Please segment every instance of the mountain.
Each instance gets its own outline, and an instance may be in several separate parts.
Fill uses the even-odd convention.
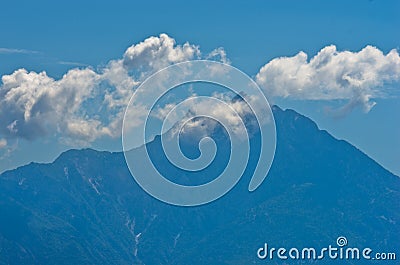
[[[277,148],[274,162],[264,183],[253,193],[248,192],[247,187],[255,165],[254,158],[259,150],[255,149],[242,179],[227,195],[207,205],[187,208],[168,205],[153,198],[143,191],[131,177],[122,153],[101,152],[89,149],[67,151],[50,164],[34,163],[0,174],[0,264],[215,264],[307,264],[316,262],[311,260],[259,260],[256,251],[266,243],[272,247],[310,247],[321,248],[330,245],[336,246],[336,239],[340,236],[346,236],[349,246],[362,248],[369,247],[375,251],[394,252],[400,250],[400,179],[385,169],[346,141],[338,140],[325,131],[319,129],[314,122],[292,110],[282,110],[274,105],[273,110],[277,128]],[[150,151],[161,165],[160,169],[175,177],[178,182],[187,184],[191,181],[187,174],[165,162],[165,156],[160,155],[160,136],[148,145]],[[224,149],[216,158],[217,162],[198,174],[199,178],[208,176],[209,172],[218,172],[228,163]],[[354,260],[336,260],[323,259],[317,264],[355,264]],[[257,146],[257,136],[251,139],[251,146]],[[396,264],[389,262],[368,261],[374,263]],[[225,138],[221,134],[219,140],[222,144]]]

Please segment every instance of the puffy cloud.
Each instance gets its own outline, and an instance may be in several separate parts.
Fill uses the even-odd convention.
[[[257,126],[255,118],[247,119],[253,115],[253,110],[260,114],[263,109],[261,99],[255,96],[241,95],[246,101],[231,93],[213,93],[210,98],[197,97],[195,93],[190,97],[179,104],[171,103],[165,105],[155,110],[155,117],[162,121],[168,117],[169,121],[175,121],[167,123],[173,126],[170,134],[173,136],[181,133],[196,136],[200,138],[211,135],[220,123],[226,125],[228,130],[243,139],[247,139],[247,134],[255,133],[254,126]],[[269,122],[264,119],[259,122]],[[209,118],[204,117],[205,112],[206,113]],[[196,117],[188,120],[189,117]],[[252,106],[252,110],[249,106]],[[166,129],[169,130],[168,126]]]
[[[6,147],[7,147],[7,141],[4,139],[0,139],[0,149],[2,149]]]
[[[92,97],[94,89],[99,79],[99,75],[92,70],[88,69],[74,69],[65,74],[60,80],[55,80],[49,76],[44,72],[39,73],[29,72],[24,69],[20,69],[9,75],[2,76],[2,85],[0,89],[0,118],[2,126],[0,129],[1,134],[11,138],[24,138],[30,140],[53,133],[61,133],[66,134],[72,137],[84,135],[78,134],[76,130],[71,129],[70,124],[71,120],[77,120],[86,125],[90,124],[93,121],[85,115],[85,111],[82,107],[83,103]],[[88,134],[84,137],[93,137],[93,134]]]
[[[222,62],[228,64],[230,64],[230,60],[227,57],[226,51],[221,47],[220,47],[216,49],[215,49],[211,52],[210,52],[206,58],[206,59],[210,60],[214,60]]]
[[[386,84],[400,81],[400,58],[397,50],[392,50],[386,55],[381,51],[375,47],[367,46],[358,52],[342,51],[337,51],[336,46],[332,45],[324,48],[316,55],[308,61],[308,55],[301,51],[296,55],[292,57],[283,57],[274,59],[262,67],[256,77],[257,83],[264,89],[266,93],[272,96],[288,98],[312,100],[323,100],[348,99],[350,103],[342,110],[351,109],[356,106],[360,105],[364,107],[365,111],[369,111],[374,105],[373,98],[383,97],[386,95],[385,90],[381,88]]]
[[[149,75],[162,68],[174,63],[200,58],[201,54],[199,47],[188,43],[177,45],[174,39],[165,34],[155,37],[151,37],[128,48],[120,59],[112,60],[104,67],[96,70],[90,67],[84,67],[71,69],[61,78],[57,80],[49,76],[44,72],[31,72],[24,69],[19,69],[9,75],[1,76],[0,95],[0,135],[8,139],[22,139],[32,140],[50,135],[55,136],[64,143],[71,145],[88,145],[95,140],[105,136],[110,137],[116,137],[120,136],[124,111],[134,89]],[[213,57],[219,55],[219,59],[227,60],[223,49],[216,49],[219,51],[213,51]]]
[[[149,72],[153,72],[161,69],[171,64],[185,61],[200,58],[201,53],[198,46],[192,45],[187,42],[182,45],[177,45],[174,39],[165,34],[160,34],[160,37],[151,37],[140,43],[132,46],[127,49],[123,57],[123,64],[128,71],[133,71],[137,74],[144,76]]]
[[[29,140],[50,136],[54,136],[64,143],[86,145],[102,137],[116,137],[120,136],[124,111],[134,89],[148,76],[158,70],[171,64],[194,59],[205,58],[230,63],[223,48],[218,48],[203,56],[198,46],[189,43],[177,44],[174,39],[165,34],[156,37],[151,37],[128,48],[120,59],[112,60],[105,66],[96,70],[90,67],[73,68],[59,79],[55,79],[42,72],[31,72],[24,69],[17,69],[13,74],[1,76],[0,95],[0,140],[0,146],[5,146],[16,139],[22,138]],[[394,49],[385,55],[379,49],[369,46],[358,52],[338,52],[335,46],[327,46],[309,60],[303,51],[292,57],[276,58],[262,67],[256,76],[256,80],[267,93],[273,96],[315,100],[348,99],[349,103],[339,111],[346,112],[361,104],[367,111],[374,105],[373,98],[385,96],[385,90],[381,89],[385,84],[400,81],[400,60],[398,52]],[[203,107],[208,107],[218,119],[234,126],[238,124],[238,117],[226,115],[226,111],[220,106],[210,107],[199,104],[192,107],[192,111],[201,113]],[[248,111],[242,103],[233,101],[229,104],[240,114],[245,115]],[[130,122],[139,124],[144,119],[140,114],[145,112],[138,106],[134,116],[138,119],[130,119]],[[163,117],[175,104],[171,103],[165,110],[160,110],[158,114]],[[252,99],[252,106],[257,104],[256,99]],[[223,99],[221,95],[214,97]]]

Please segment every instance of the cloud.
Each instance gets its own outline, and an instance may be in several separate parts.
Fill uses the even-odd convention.
[[[39,52],[37,51],[23,49],[7,48],[0,48],[0,54],[35,54]]]
[[[200,138],[211,135],[220,124],[226,126],[226,129],[241,139],[248,139],[247,134],[255,132],[254,127],[257,126],[253,111],[259,113],[263,111],[261,99],[255,96],[241,95],[246,101],[231,93],[213,93],[210,98],[196,97],[196,93],[179,104],[171,103],[165,105],[155,110],[155,117],[162,121],[168,117],[168,123],[171,127],[171,137],[178,134],[191,135]],[[260,120],[260,122],[269,122],[266,120]],[[211,119],[204,116],[212,117]],[[253,110],[249,107],[252,106]],[[166,129],[169,130],[168,126]]]
[[[292,57],[281,57],[272,60],[262,67],[256,76],[256,81],[264,90],[269,95],[275,97],[289,98],[305,100],[327,100],[346,99],[350,102],[340,110],[347,112],[357,106],[362,106],[367,113],[375,104],[372,98],[379,98],[387,96],[389,94],[384,87],[389,84],[399,83],[400,79],[400,57],[396,49],[392,50],[386,55],[376,47],[371,46],[367,46],[358,52],[342,51],[337,51],[336,46],[332,45],[324,48],[316,55],[308,61],[307,53],[301,52]]]
[[[0,149],[2,149],[6,147],[7,147],[7,141],[4,139],[0,139]]]
[[[153,72],[161,69],[171,64],[200,58],[201,53],[199,47],[200,46],[192,45],[187,42],[182,45],[177,45],[174,39],[165,34],[160,34],[160,37],[150,37],[144,41],[130,47],[125,52],[123,58],[123,66],[129,71],[133,71],[142,76],[149,72]]]
[[[160,34],[128,47],[121,58],[109,61],[105,66],[97,68],[89,67],[72,68],[59,79],[54,79],[45,72],[37,72],[19,69],[10,74],[1,77],[0,94],[0,139],[4,139],[1,144],[20,139],[33,140],[52,136],[69,145],[89,145],[94,141],[103,137],[120,137],[125,108],[134,90],[140,85],[142,81],[153,73],[169,65],[189,60],[205,58],[230,63],[223,48],[218,48],[205,55],[201,53],[199,46],[189,43],[177,44],[176,40],[165,34]],[[272,96],[311,100],[347,99],[349,103],[338,110],[339,114],[347,112],[358,106],[363,106],[367,112],[374,104],[373,99],[391,94],[383,88],[386,84],[400,82],[400,60],[398,52],[394,49],[385,55],[377,48],[368,46],[358,52],[338,52],[335,46],[329,46],[324,48],[315,56],[309,60],[303,51],[292,57],[276,58],[262,67],[256,76],[256,80],[266,93]],[[211,109],[216,117],[234,126],[239,124],[237,116],[228,116],[221,106],[216,106]],[[237,101],[229,104],[240,114],[247,115],[246,106]],[[130,122],[139,124],[144,119],[141,115],[145,111],[138,106],[136,111],[137,119],[131,119]],[[205,106],[199,104],[191,107],[193,112],[202,113]],[[30,51],[0,48],[0,52],[12,52],[27,53]],[[169,109],[158,111],[162,117]],[[165,108],[171,108],[176,106],[172,103]],[[254,101],[252,106],[257,104],[257,99],[249,99]],[[223,99],[222,95],[214,97]]]
[[[78,62],[66,61],[58,61],[58,64],[63,65],[74,66],[81,67],[85,67],[89,65],[86,64]]]
[[[215,49],[209,53],[207,57],[205,58],[208,60],[214,60],[219,61],[224,63],[229,64],[231,63],[229,59],[228,60],[227,55],[225,51],[222,47],[218,47],[220,48]]]
[[[124,110],[135,88],[148,76],[158,70],[171,64],[194,59],[201,58],[200,48],[187,42],[181,45],[176,44],[174,39],[165,34],[155,37],[151,37],[128,48],[120,59],[112,60],[103,67],[95,70],[91,67],[73,68],[59,79],[52,78],[45,72],[37,72],[19,69],[10,74],[1,77],[0,94],[0,135],[8,139],[21,139],[32,140],[52,136],[69,145],[87,145],[96,140],[103,137],[119,137],[121,132]],[[0,48],[0,52],[18,52],[23,53],[29,51]],[[226,60],[226,55],[222,48],[217,52]]]
[[[96,137],[101,131],[99,128],[97,133],[90,132],[85,135],[71,127],[71,122],[78,121],[84,126],[93,125],[93,118],[87,117],[86,112],[82,107],[82,103],[93,97],[93,92],[97,83],[99,82],[99,75],[90,69],[73,69],[68,72],[59,80],[55,80],[49,76],[44,72],[39,73],[29,72],[24,69],[20,69],[9,75],[2,76],[2,85],[0,91],[0,118],[2,126],[0,129],[1,134],[11,138],[23,138],[31,140],[50,134],[59,133],[65,134],[71,137],[86,137],[89,141],[92,137]]]

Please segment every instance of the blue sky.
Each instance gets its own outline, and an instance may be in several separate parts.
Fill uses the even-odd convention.
[[[184,1],[135,2],[109,1],[84,2],[80,1],[69,1],[61,5],[51,1],[10,1],[2,3],[0,21],[0,76],[9,75],[21,68],[38,73],[46,70],[47,77],[59,80],[69,70],[76,68],[90,70],[74,73],[87,79],[96,78],[96,73],[108,67],[110,60],[120,60],[129,47],[139,43],[150,37],[165,33],[180,46],[187,42],[200,50],[202,59],[216,48],[222,47],[231,63],[255,79],[260,69],[274,58],[295,56],[302,50],[310,59],[324,48],[334,44],[338,52],[349,51],[357,53],[369,44],[386,55],[393,49],[400,49],[400,37],[398,31],[400,20],[398,13],[400,6],[399,1],[262,1],[228,2],[204,1],[190,4]],[[400,126],[397,120],[400,113],[399,94],[399,81],[393,72],[391,81],[377,91],[385,91],[386,96],[372,96],[371,101],[378,103],[366,113],[361,103],[343,115],[332,115],[327,109],[337,110],[349,103],[349,99],[311,99],[310,94],[285,98],[280,96],[276,87],[272,102],[286,108],[293,108],[315,120],[321,129],[325,129],[338,138],[347,140],[396,174],[400,175]],[[72,147],[79,147],[80,143],[73,143],[58,132],[51,130],[41,137],[39,129],[36,137],[12,137],[3,133],[0,138],[8,143],[0,150],[0,171],[33,161],[51,161],[61,152]],[[121,145],[119,137],[107,137],[110,133],[104,132],[103,136],[89,141],[89,146],[99,149],[118,150]],[[12,128],[11,123],[0,120],[0,126]],[[12,109],[11,105],[6,109],[0,109],[3,113]],[[311,85],[304,90],[311,91],[315,88]],[[84,103],[86,108],[91,108],[88,103]],[[59,127],[60,119],[55,124]]]

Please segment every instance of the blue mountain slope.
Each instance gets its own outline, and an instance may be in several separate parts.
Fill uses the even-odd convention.
[[[90,149],[66,151],[51,164],[32,164],[4,173],[0,176],[0,264],[264,264],[268,261],[257,259],[256,252],[265,242],[278,247],[325,247],[330,244],[334,245],[338,236],[346,236],[351,246],[368,247],[381,251],[395,251],[400,249],[400,179],[383,168],[349,143],[335,139],[325,131],[320,131],[314,122],[292,110],[282,110],[275,106],[273,110],[276,122],[278,139],[275,159],[268,176],[259,189],[252,193],[247,192],[247,188],[258,152],[255,148],[244,176],[235,188],[224,197],[210,204],[198,207],[188,208],[171,206],[158,201],[146,194],[133,180],[125,163],[122,153],[99,152]],[[148,146],[161,170],[184,184],[190,184],[209,176],[209,172],[218,172],[227,162],[224,148],[217,158],[217,162],[194,178],[166,163],[164,156],[160,155],[160,141],[158,137]],[[277,259],[269,260],[267,264],[284,264]],[[257,145],[257,135],[251,139],[253,147]],[[331,260],[323,260],[317,264],[332,264]],[[306,264],[300,261],[293,261],[286,264]],[[343,261],[339,264],[354,264],[354,261]],[[219,138],[220,143],[224,143],[224,137]]]

